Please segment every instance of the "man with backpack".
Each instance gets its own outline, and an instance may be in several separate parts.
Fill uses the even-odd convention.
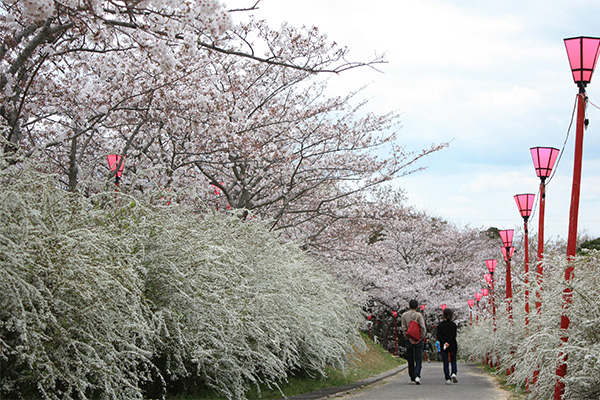
[[[408,364],[409,375],[411,381],[419,385],[421,382],[422,356],[423,350],[423,340],[426,334],[426,328],[424,319],[422,314],[417,311],[419,304],[417,300],[413,299],[409,301],[409,310],[403,313],[401,317],[401,329],[405,336],[406,352],[406,357]],[[411,325],[415,325],[414,330],[414,334]]]

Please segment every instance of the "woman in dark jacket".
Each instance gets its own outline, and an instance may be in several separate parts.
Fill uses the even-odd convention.
[[[457,376],[457,363],[456,359],[457,349],[457,343],[456,339],[457,333],[457,325],[452,321],[453,313],[448,307],[443,312],[444,320],[438,325],[437,332],[437,336],[441,346],[442,347],[441,352],[443,362],[443,366],[446,384],[457,383],[458,381]],[[451,374],[450,371],[450,365],[451,367]]]

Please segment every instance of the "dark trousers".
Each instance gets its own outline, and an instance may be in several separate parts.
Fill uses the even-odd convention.
[[[443,368],[446,381],[451,378],[451,374],[457,374],[456,351],[443,351],[441,352],[443,363]],[[451,366],[451,372],[449,371]]]
[[[414,381],[416,378],[421,376],[422,362],[423,342],[421,340],[418,344],[413,344],[408,340],[406,340],[406,358],[408,362],[408,367],[410,379]]]

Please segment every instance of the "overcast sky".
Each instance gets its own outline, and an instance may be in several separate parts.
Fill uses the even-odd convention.
[[[600,36],[600,0],[521,0],[517,1],[457,0],[360,0],[262,0],[255,15],[268,21],[275,28],[285,21],[297,26],[316,26],[332,40],[349,48],[351,60],[366,61],[383,52],[388,63],[380,67],[381,73],[367,69],[348,72],[331,78],[331,88],[349,91],[368,84],[363,96],[370,99],[369,110],[383,113],[396,110],[403,115],[399,141],[409,149],[417,150],[433,143],[451,141],[450,147],[426,158],[422,163],[427,169],[414,175],[397,180],[396,184],[407,191],[408,203],[460,226],[511,228],[520,229],[523,223],[513,198],[518,193],[538,193],[539,180],[535,174],[529,148],[534,146],[565,147],[554,177],[547,186],[545,238],[567,237],[572,179],[575,130],[574,125],[565,144],[577,93],[570,70],[563,39],[576,36]],[[600,110],[593,104],[600,106],[600,76],[595,76],[586,90],[591,103],[588,108],[589,128],[585,133],[583,172],[578,230],[600,238]],[[538,232],[537,210],[529,225],[532,232]],[[226,3],[231,6],[239,4],[237,0]]]

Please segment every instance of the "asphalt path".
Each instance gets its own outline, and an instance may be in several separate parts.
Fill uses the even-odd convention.
[[[401,372],[387,378],[351,391],[347,391],[327,396],[339,400],[405,400],[506,400],[510,399],[510,393],[501,389],[493,377],[482,371],[473,364],[458,363],[458,383],[447,385],[444,377],[442,363],[423,363],[420,386],[409,382],[408,374],[406,369]]]

